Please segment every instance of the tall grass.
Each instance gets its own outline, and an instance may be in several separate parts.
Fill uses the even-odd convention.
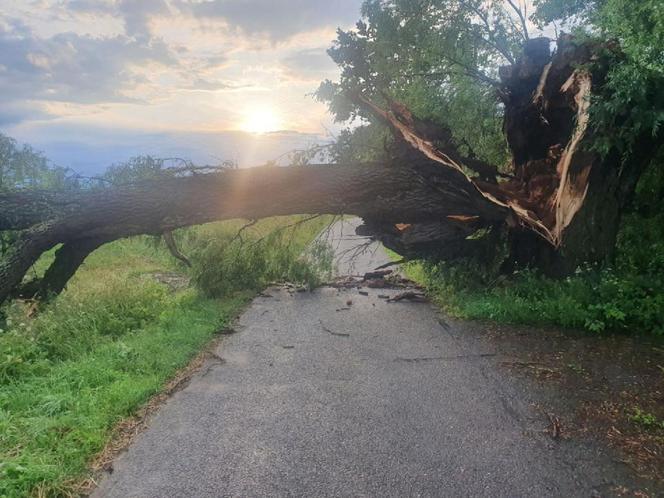
[[[615,262],[612,266],[579,268],[573,276],[560,280],[547,278],[534,271],[525,269],[508,276],[498,276],[475,264],[467,263],[413,263],[406,269],[412,278],[424,284],[440,305],[456,316],[474,319],[489,319],[507,323],[550,324],[573,328],[582,328],[592,332],[615,331],[633,334],[647,334],[664,337],[664,225],[664,214],[658,214],[651,217],[627,216],[621,230]]]
[[[311,288],[319,284],[321,278],[330,274],[332,263],[332,253],[327,245],[319,241],[312,242],[312,230],[306,226],[315,227],[318,232],[327,224],[327,217],[307,217],[294,220],[290,218],[273,218],[259,221],[257,224],[236,226],[233,232],[220,233],[203,229],[189,232],[184,245],[191,248],[193,264],[193,278],[198,287],[208,296],[219,297],[230,294],[238,288],[258,290],[275,281],[288,281],[304,285]]]
[[[224,328],[259,287],[270,281],[283,278],[313,283],[323,266],[301,255],[327,221],[324,217],[298,224],[303,218],[283,218],[263,221],[243,231],[241,239],[235,237],[242,222],[219,223],[187,230],[177,234],[182,250],[191,256],[194,267],[191,274],[152,239],[145,237],[119,241],[104,246],[90,256],[63,294],[33,316],[29,304],[16,302],[2,309],[6,317],[0,328],[0,496],[13,497],[33,495],[66,496],[74,493],[77,480],[86,475],[89,459],[104,447],[115,424],[129,415],[154,394],[212,338],[216,331]],[[174,272],[193,277],[194,285],[175,292],[155,278],[155,272]],[[47,255],[35,268],[36,273],[43,271],[52,255]]]

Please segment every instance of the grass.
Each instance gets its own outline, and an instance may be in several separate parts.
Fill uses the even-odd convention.
[[[629,420],[642,428],[649,430],[660,430],[664,431],[664,420],[658,419],[654,414],[644,411],[637,407],[635,407],[632,414],[629,416]]]
[[[177,235],[183,251],[190,255],[194,264],[193,277],[200,285],[204,267],[226,283],[220,289],[195,286],[174,292],[154,278],[154,272],[173,271],[184,272],[163,248],[146,238],[118,241],[103,247],[90,256],[63,294],[34,316],[29,315],[30,307],[23,303],[14,303],[3,310],[7,317],[0,333],[0,497],[75,495],[77,484],[89,473],[88,465],[93,456],[103,449],[117,424],[130,415],[156,393],[210,341],[215,334],[230,322],[261,285],[277,278],[315,279],[316,266],[301,257],[301,252],[327,222],[322,218],[292,226],[298,218],[284,218],[264,221],[243,232],[243,240],[233,239],[242,222],[228,222],[187,230]],[[234,264],[242,265],[243,275],[226,272]],[[36,274],[44,270],[50,254],[35,267]]]
[[[579,268],[573,276],[560,280],[547,278],[534,271],[524,269],[507,276],[500,276],[470,262],[458,262],[453,264],[414,262],[406,266],[406,273],[414,280],[424,285],[437,303],[449,313],[460,318],[493,320],[499,322],[538,325],[553,325],[587,330],[594,333],[609,331],[664,337],[664,240],[663,235],[664,213],[647,218],[632,216],[627,218],[621,230],[618,245],[618,252],[613,266],[600,268]]]

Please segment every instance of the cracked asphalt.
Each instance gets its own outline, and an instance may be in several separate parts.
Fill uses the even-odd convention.
[[[370,496],[381,497],[432,496],[514,497],[525,496],[593,497],[610,495],[613,487],[621,483],[626,471],[600,448],[573,441],[554,441],[546,431],[548,418],[534,408],[527,387],[500,367],[500,355],[487,340],[464,334],[464,328],[443,318],[429,303],[387,302],[380,294],[394,295],[398,290],[374,289],[340,289],[325,287],[308,294],[275,287],[256,299],[239,320],[236,334],[224,339],[215,352],[223,361],[211,359],[182,391],[177,392],[151,421],[150,426],[114,464],[113,472],[104,476],[93,497],[156,497]],[[335,224],[328,237],[338,256],[339,274],[360,274],[388,261],[381,247],[353,234],[356,220]]]

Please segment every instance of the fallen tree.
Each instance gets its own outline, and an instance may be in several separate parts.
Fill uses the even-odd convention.
[[[40,296],[60,292],[90,252],[111,240],[141,234],[163,234],[179,228],[219,220],[297,214],[353,214],[364,218],[362,233],[374,236],[405,256],[450,259],[462,257],[492,258],[499,244],[506,243],[509,249],[503,266],[532,264],[552,274],[565,275],[584,261],[604,261],[612,254],[621,213],[633,192],[638,179],[658,147],[657,137],[645,133],[627,164],[617,150],[601,155],[588,147],[594,139],[588,125],[589,99],[595,85],[602,84],[602,64],[588,65],[598,53],[598,46],[562,37],[552,57],[546,37],[527,41],[522,58],[502,70],[498,94],[505,107],[504,129],[512,157],[509,173],[499,172],[499,167],[464,155],[450,138],[453,133],[417,119],[406,107],[385,97],[386,106],[380,107],[360,92],[353,98],[391,128],[399,144],[392,160],[382,164],[338,164],[289,167],[265,167],[158,178],[124,186],[71,192],[27,191],[0,194],[0,229],[19,233],[16,240],[0,260],[0,303],[16,292]],[[44,252],[62,243],[43,279],[26,289],[21,287],[26,272]]]

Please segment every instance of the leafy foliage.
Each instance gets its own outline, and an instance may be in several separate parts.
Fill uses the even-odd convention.
[[[407,0],[382,1],[371,0],[365,2],[362,10],[363,18],[353,31],[338,31],[337,39],[328,53],[342,70],[339,84],[327,80],[321,84],[316,95],[322,101],[326,102],[338,121],[361,118],[371,122],[371,118],[354,101],[354,95],[361,93],[380,103],[384,94],[403,102],[419,117],[451,129],[461,151],[501,165],[506,159],[506,145],[501,129],[502,110],[495,98],[495,87],[499,65],[513,62],[527,33],[520,26],[519,18],[509,4],[503,1],[420,0],[415,2]],[[366,130],[354,132],[366,135]]]
[[[325,244],[317,242],[307,249],[313,235],[322,230],[327,222],[326,218],[309,220],[296,218],[289,222],[280,222],[275,219],[262,221],[252,227],[252,231],[242,237],[229,232],[222,234],[217,232],[201,231],[190,233],[187,245],[192,248],[193,274],[194,282],[206,295],[218,297],[227,295],[239,289],[249,289],[258,291],[271,282],[280,281],[288,281],[306,285],[311,288],[318,284],[322,275],[329,274],[332,262],[330,250]]]
[[[637,407],[633,409],[633,413],[629,417],[630,421],[646,429],[653,430],[659,429],[664,431],[664,421],[657,418],[654,414],[644,411]]]
[[[0,133],[0,192],[4,191],[31,188],[63,188],[71,185],[67,177],[67,169],[50,164],[45,156],[28,145],[19,145],[15,140]]]
[[[103,180],[113,185],[121,185],[154,178],[165,174],[164,170],[165,160],[149,156],[137,156],[122,163],[111,165],[104,173]]]
[[[70,188],[77,185],[70,177],[67,169],[52,165],[44,155],[27,145],[19,145],[15,140],[0,133],[0,192],[12,191],[22,189],[53,188]],[[15,238],[15,234],[10,232],[0,232],[0,255],[4,254]]]
[[[664,92],[660,91],[664,84],[664,6],[660,0],[646,0],[635,2],[628,0],[539,0],[534,20],[541,24],[549,22],[571,22],[578,33],[603,41],[614,40],[619,46],[607,51],[609,72],[591,106],[591,121],[597,132],[596,149],[606,152],[615,147],[629,160],[630,154],[638,153],[636,139],[645,133],[661,138],[664,121]]]

